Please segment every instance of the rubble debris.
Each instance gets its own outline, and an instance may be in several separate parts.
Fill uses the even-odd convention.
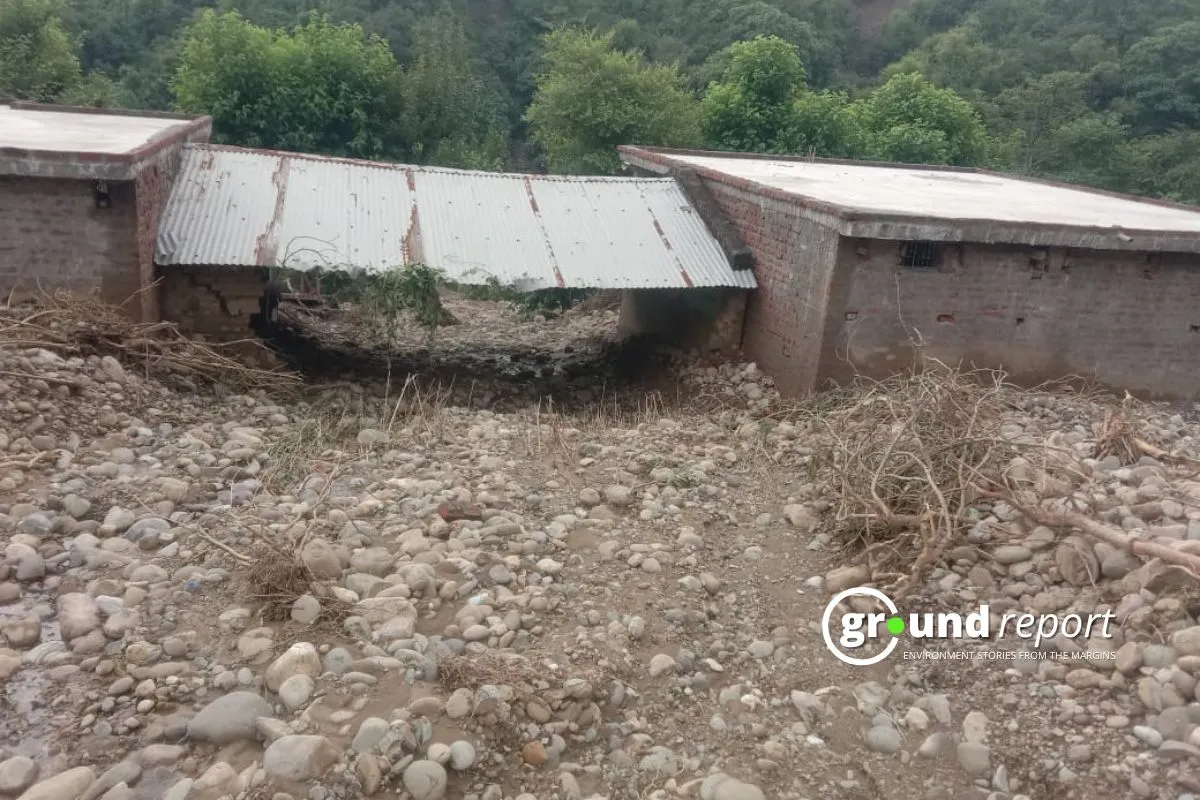
[[[437,394],[399,414],[379,386],[332,385],[304,395],[283,384],[178,387],[165,356],[144,370],[133,353],[76,339],[49,316],[24,320],[36,337],[8,336],[0,350],[0,795],[28,797],[608,799],[915,798],[1183,798],[1200,791],[1200,608],[1196,573],[1158,555],[1200,553],[1200,422],[1194,409],[1013,387],[950,370],[785,401],[753,364],[686,365],[669,374],[685,401],[664,405],[654,391],[569,409],[538,403],[492,411]],[[833,591],[865,584],[904,589],[907,608],[957,613],[1112,615],[1112,637],[1054,634],[1036,651],[993,640],[930,643],[904,638],[905,654],[873,668],[845,665],[826,649],[819,623]],[[1112,414],[1123,414],[1124,448],[1113,439]],[[543,321],[548,341],[571,319]]]

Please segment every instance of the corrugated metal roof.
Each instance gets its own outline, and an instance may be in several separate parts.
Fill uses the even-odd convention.
[[[752,271],[732,269],[722,249],[672,178],[566,177],[493,173],[387,164],[204,145],[185,146],[180,172],[160,221],[156,260],[162,265],[286,266],[292,268],[374,272],[414,262],[439,268],[455,283],[481,284],[493,279],[524,291],[555,287],[612,289],[756,286]]]

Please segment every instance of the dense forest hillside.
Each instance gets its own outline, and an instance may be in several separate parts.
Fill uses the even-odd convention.
[[[215,139],[238,144],[491,169],[609,172],[619,168],[613,147],[623,142],[986,166],[1200,203],[1200,0],[338,0],[0,0],[0,96],[100,105],[204,111],[215,115]]]

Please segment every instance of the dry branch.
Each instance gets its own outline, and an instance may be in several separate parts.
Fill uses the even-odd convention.
[[[33,306],[0,308],[0,348],[41,348],[78,355],[110,355],[127,365],[150,374],[172,374],[224,385],[238,391],[257,389],[280,390],[298,388],[301,382],[299,377],[289,372],[256,368],[231,353],[234,346],[263,346],[254,340],[218,345],[196,341],[185,336],[172,323],[137,323],[117,308],[95,299],[60,290],[42,294]]]
[[[1200,557],[1163,544],[1132,537],[1119,530],[1075,512],[1053,512],[1021,503],[1010,497],[1004,497],[1005,501],[1024,516],[1037,524],[1052,528],[1076,528],[1095,539],[1121,550],[1143,558],[1157,558],[1167,563],[1183,567],[1200,576]]]
[[[1003,377],[996,373],[964,373],[936,364],[917,374],[900,375],[881,382],[860,382],[850,391],[819,399],[820,407],[812,409],[811,418],[833,444],[828,466],[837,489],[836,532],[844,545],[861,548],[874,580],[894,580],[888,590],[900,597],[915,585],[971,522],[968,509],[978,496],[973,484],[981,474],[997,478],[1020,450],[1001,435]]]

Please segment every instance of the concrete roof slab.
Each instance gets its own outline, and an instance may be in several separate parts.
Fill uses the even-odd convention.
[[[619,149],[626,163],[664,175],[689,167],[710,180],[761,193],[796,206],[803,214],[839,230],[843,235],[868,238],[923,239],[1147,251],[1200,252],[1200,208],[981,170],[694,151],[626,146]]]
[[[741,159],[695,156],[679,156],[679,161],[720,171],[792,194],[809,197],[851,210],[876,214],[928,217],[949,220],[991,220],[1004,222],[1096,227],[1117,227],[1144,230],[1200,232],[1200,210],[1186,210],[1105,195],[1080,188],[1067,188],[985,173],[912,169],[881,166]]]
[[[206,140],[211,132],[211,117],[189,116],[168,113],[40,105],[21,101],[0,103],[0,174],[53,177],[124,180],[133,178],[142,164],[151,160],[172,144]]]
[[[187,120],[117,115],[35,110],[0,105],[0,146],[32,150],[75,153],[131,154],[156,135],[186,126]]]

